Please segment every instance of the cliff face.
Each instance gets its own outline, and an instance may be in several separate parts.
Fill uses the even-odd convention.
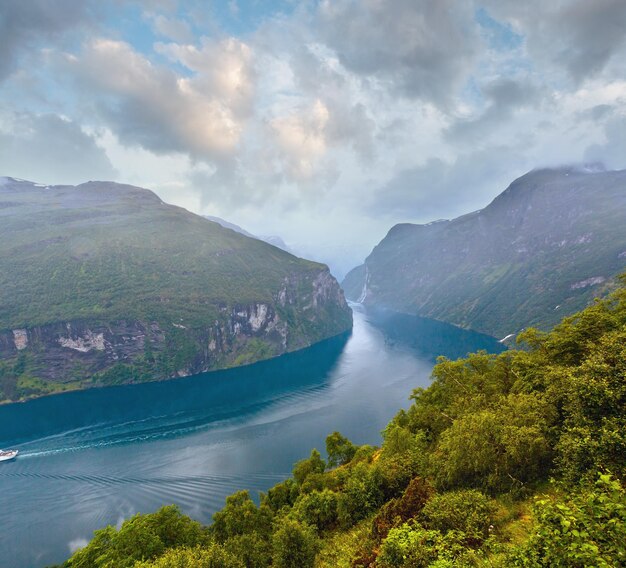
[[[116,184],[91,182],[79,187],[46,187],[4,177],[0,194],[0,400],[16,400],[67,389],[178,377],[205,371],[245,364],[293,351],[350,329],[352,318],[341,289],[326,266],[302,260],[259,241],[242,236],[184,210],[164,204],[149,191]]]
[[[346,276],[343,286],[348,298],[369,304],[438,319],[500,337],[518,332],[521,328],[531,325],[547,329],[567,314],[580,310],[597,296],[606,292],[615,283],[615,276],[626,268],[626,171],[611,172],[565,168],[533,171],[515,181],[486,208],[450,221],[439,221],[425,225],[400,224],[393,227],[362,265]]]

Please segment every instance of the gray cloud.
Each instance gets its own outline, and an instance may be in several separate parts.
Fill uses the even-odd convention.
[[[616,115],[606,123],[605,132],[606,141],[604,143],[591,145],[585,152],[585,159],[590,162],[601,162],[607,167],[611,169],[626,169],[626,115]]]
[[[500,126],[506,127],[508,119],[512,117],[517,111],[540,102],[541,94],[540,90],[529,81],[522,81],[506,78],[499,78],[490,82],[483,87],[483,93],[487,101],[487,105],[483,112],[477,117],[462,119],[456,121],[444,131],[444,136],[448,142],[464,144],[486,139],[492,131]]]
[[[445,162],[437,158],[430,159],[423,165],[398,172],[389,182],[374,192],[373,197],[368,206],[369,213],[374,216],[383,214],[391,218],[396,222],[418,219],[426,221],[453,217],[483,206],[494,196],[505,189],[509,182],[533,166],[513,148],[501,146],[493,146],[486,149],[460,155],[451,163]]]
[[[554,66],[554,70],[565,69],[570,77],[578,83],[603,71],[612,58],[618,55],[626,43],[626,2],[622,0],[558,0],[547,2],[543,0],[483,0],[482,2],[495,17],[507,21],[524,34],[530,55],[535,63],[545,61]]]
[[[47,183],[81,183],[87,180],[116,178],[117,174],[102,148],[97,145],[94,138],[82,131],[79,125],[53,114],[37,115],[26,113],[18,113],[5,118],[0,125],[0,175],[5,175],[30,179]]]
[[[27,50],[35,46],[41,46],[51,41],[57,40],[60,35],[74,27],[91,19],[89,3],[82,0],[57,0],[53,2],[46,0],[5,0],[0,5],[0,81],[4,79],[17,67],[20,56]]]
[[[320,5],[319,17],[321,38],[337,55],[342,64],[352,72],[387,83],[393,90],[412,98],[423,98],[438,104],[447,102],[467,77],[480,47],[473,16],[471,3],[461,3],[450,0],[399,0],[354,2],[350,0],[327,0]]]

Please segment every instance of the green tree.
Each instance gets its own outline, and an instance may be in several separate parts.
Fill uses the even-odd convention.
[[[309,568],[313,567],[320,544],[314,528],[306,524],[287,518],[283,518],[272,536],[273,554],[273,565],[277,568]]]
[[[176,548],[167,550],[164,554],[152,561],[139,562],[134,565],[134,568],[246,568],[246,564],[217,544],[213,543],[207,547],[201,548]]]
[[[294,507],[294,512],[297,518],[306,523],[316,527],[319,531],[331,528],[336,524],[338,516],[337,507],[337,494],[327,489],[320,491],[314,491],[300,496]]]
[[[310,474],[320,474],[324,472],[326,468],[326,465],[319,452],[315,448],[311,452],[310,457],[299,461],[295,465],[293,469],[293,476],[297,484],[301,486]]]
[[[435,452],[431,457],[430,470],[439,487],[450,488],[466,486],[479,488],[492,492],[518,490],[527,483],[539,480],[545,475],[551,464],[552,451],[548,434],[552,420],[551,409],[538,394],[512,394],[495,402],[492,407],[467,413],[456,420],[442,433]]]
[[[267,535],[255,532],[234,536],[225,541],[224,548],[235,557],[242,561],[246,568],[265,568],[270,565],[271,561],[272,551],[271,541]]]
[[[119,531],[110,526],[95,532],[92,541],[84,548],[76,552],[67,562],[68,566],[74,568],[113,567],[132,567],[136,561],[153,559],[160,555],[168,548],[181,547],[191,547],[209,543],[208,533],[199,523],[181,514],[176,506],[165,506],[153,514],[144,515],[138,514],[123,523]]]
[[[351,461],[355,454],[358,448],[347,438],[336,431],[326,437],[326,450],[328,457],[328,467],[335,467],[339,465],[343,465]]]
[[[268,536],[271,532],[271,513],[269,509],[264,507],[258,508],[249,496],[249,491],[240,491],[227,497],[225,507],[213,515],[213,523],[211,527],[211,532],[217,542],[223,543],[228,539],[237,536],[256,532]]]
[[[479,546],[489,535],[489,531],[494,521],[495,511],[494,503],[483,494],[475,490],[458,490],[435,495],[424,506],[419,516],[422,523],[426,528],[439,531],[443,534],[453,531],[459,533],[459,537],[467,546]]]

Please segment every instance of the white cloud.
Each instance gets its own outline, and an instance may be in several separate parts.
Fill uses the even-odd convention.
[[[78,56],[68,55],[65,60],[67,70],[79,80],[83,94],[88,93],[105,123],[112,129],[123,143],[141,146],[157,153],[183,152],[195,159],[212,161],[226,158],[234,153],[240,140],[251,99],[250,50],[241,42],[230,40],[216,44],[206,44],[203,50],[188,49],[174,44],[160,48],[194,71],[198,72],[198,76],[184,76],[166,67],[155,65],[125,42],[99,39],[90,42]]]

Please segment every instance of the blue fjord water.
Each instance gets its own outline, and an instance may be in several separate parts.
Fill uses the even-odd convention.
[[[430,371],[437,355],[455,358],[479,349],[499,351],[503,348],[492,338],[422,318],[382,312],[368,312],[355,304],[353,331],[296,353],[246,367],[165,382],[98,389],[43,398],[26,403],[0,407],[0,446],[20,449],[18,460],[0,464],[0,535],[1,565],[7,567],[38,567],[63,561],[78,547],[85,544],[95,529],[118,523],[138,512],[150,512],[165,504],[174,503],[192,517],[207,523],[229,493],[248,488],[254,496],[288,476],[295,461],[307,456],[313,446],[323,450],[326,435],[337,429],[357,443],[380,443],[380,431],[400,407],[408,407],[411,389],[429,384]]]

